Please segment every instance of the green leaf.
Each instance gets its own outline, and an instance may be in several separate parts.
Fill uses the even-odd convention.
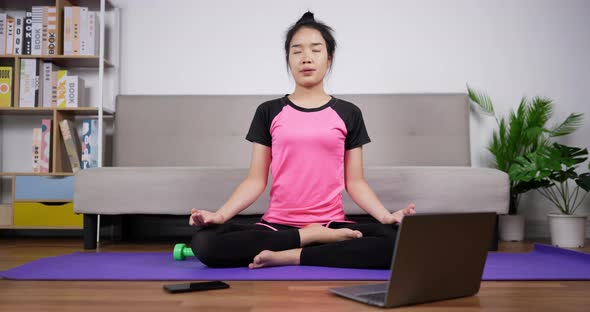
[[[551,179],[558,182],[564,182],[568,180],[569,179],[576,179],[578,176],[576,172],[575,173],[575,168],[570,168],[566,171],[560,170],[552,173],[550,176]]]
[[[525,122],[524,131],[522,144],[525,153],[535,151],[539,145],[542,145],[544,138],[544,134],[546,133],[545,126],[548,120],[551,118],[553,110],[553,103],[551,99],[537,96],[533,98],[529,105],[528,105],[524,116]]]
[[[526,126],[527,110],[527,105],[526,98],[523,97],[522,101],[516,111],[510,112],[509,119],[509,124],[507,141],[505,145],[507,148],[511,159],[521,154],[522,154],[522,147],[527,144],[526,137],[523,132],[524,132]]]
[[[580,175],[579,174],[579,178],[575,180],[576,184],[586,191],[590,191],[590,173],[584,173]]]
[[[525,181],[525,182],[533,180],[537,173],[537,168],[536,164],[527,159],[523,157],[518,157],[514,165],[510,168],[509,172],[509,176],[511,180],[516,181]]]
[[[556,143],[554,143],[553,148],[557,151],[557,155],[552,155],[552,157],[559,159],[560,162],[568,168],[581,163],[585,161],[588,158],[583,156],[589,155],[587,149],[582,149],[580,148],[567,146]]]
[[[491,100],[489,96],[485,93],[476,91],[471,88],[467,84],[468,94],[470,99],[481,107],[483,111],[489,114],[494,114],[494,108]]]
[[[552,100],[548,98],[542,97],[534,97],[532,100],[531,105],[527,108],[526,121],[527,126],[532,128],[533,127],[544,128],[544,126],[551,117],[553,109],[552,106]]]
[[[582,126],[583,120],[583,113],[573,113],[568,116],[561,124],[556,126],[550,130],[550,136],[553,137],[567,135],[572,133]]]
[[[507,129],[506,122],[504,118],[502,118],[499,123],[499,129],[492,134],[492,140],[488,148],[489,151],[495,156],[496,160],[496,165],[499,170],[506,172],[509,170],[511,163],[512,159],[507,156],[507,141],[506,137]]]
[[[550,187],[554,185],[555,184],[548,179],[544,179],[539,181],[534,180],[526,182],[520,182],[515,185],[512,189],[513,192],[517,194],[525,193],[531,190],[532,190],[543,187]]]

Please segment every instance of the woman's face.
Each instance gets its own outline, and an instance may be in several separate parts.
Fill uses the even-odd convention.
[[[322,82],[327,70],[331,64],[331,60],[328,59],[327,49],[325,41],[319,31],[311,28],[303,27],[297,31],[290,42],[289,55],[289,66],[297,84],[306,87],[310,87]]]

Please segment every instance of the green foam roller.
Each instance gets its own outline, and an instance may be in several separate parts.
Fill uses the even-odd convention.
[[[175,245],[173,253],[174,259],[178,261],[185,260],[186,257],[194,257],[194,253],[193,253],[192,249],[184,244],[180,243]]]

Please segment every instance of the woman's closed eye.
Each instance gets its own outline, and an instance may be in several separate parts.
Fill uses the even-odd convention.
[[[312,52],[321,52],[321,50],[312,50]],[[300,51],[296,51],[298,52],[294,52],[293,54],[298,54],[302,52]]]

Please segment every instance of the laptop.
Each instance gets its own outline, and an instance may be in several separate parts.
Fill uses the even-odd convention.
[[[392,260],[390,277],[388,283],[332,288],[328,289],[337,295],[368,304],[383,307],[395,307],[475,295],[479,290],[489,245],[492,239],[496,220],[496,212],[417,214],[405,216],[399,228]]]

